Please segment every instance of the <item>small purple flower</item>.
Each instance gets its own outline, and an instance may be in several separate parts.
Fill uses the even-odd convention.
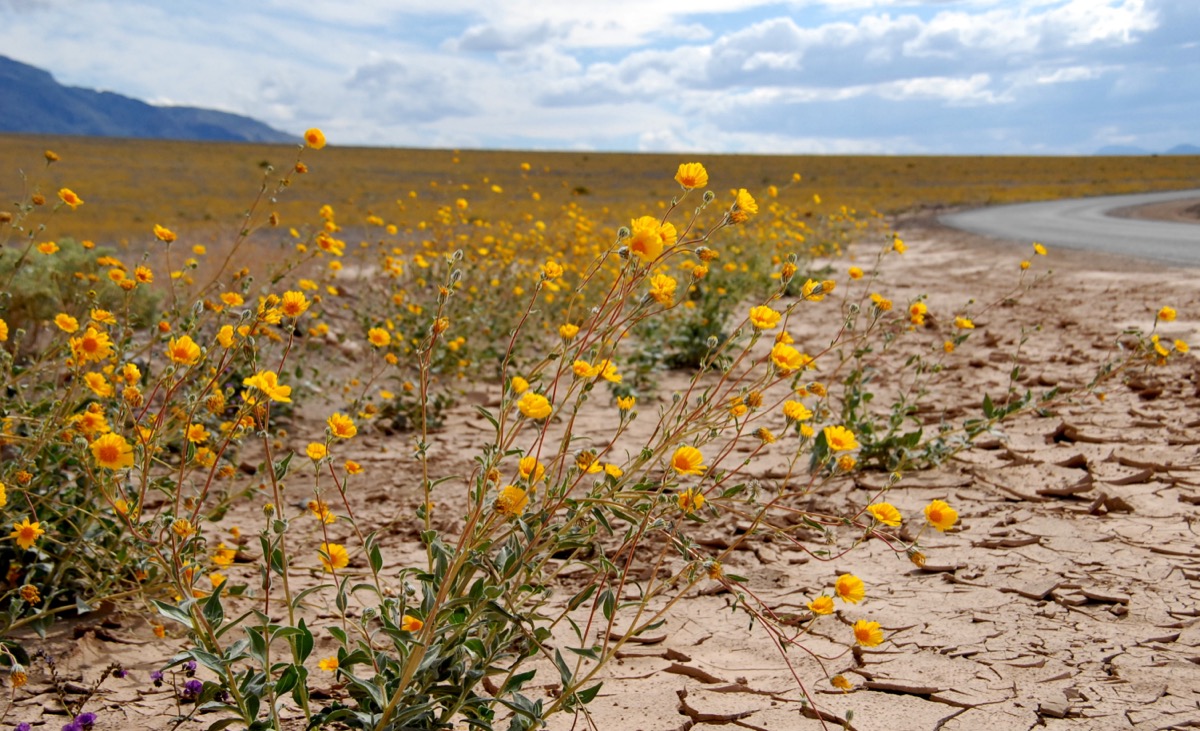
[[[62,726],[62,731],[83,731],[83,728],[76,722],[72,721],[71,723],[66,724]]]
[[[150,678],[153,683],[154,687],[161,687],[163,683],[164,677],[164,672],[157,670],[150,673]]]
[[[203,683],[199,680],[193,679],[186,682],[180,696],[186,700],[194,700],[198,698],[203,688]]]
[[[197,669],[197,663],[193,660],[188,660],[183,666],[185,673],[188,677],[192,677]]]
[[[117,678],[122,679],[128,676],[128,672],[125,668],[117,668],[112,671],[112,675]]]
[[[92,712],[86,712],[80,714],[75,717],[74,722],[80,726],[85,731],[90,731],[95,724],[97,716]]]
[[[31,724],[28,722],[21,722],[15,727],[14,731],[31,731]]]

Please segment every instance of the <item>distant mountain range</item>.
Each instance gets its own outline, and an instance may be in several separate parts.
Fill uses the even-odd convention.
[[[114,93],[61,85],[46,71],[0,55],[0,132],[9,132],[141,138],[257,142],[297,142],[299,137],[282,132],[249,117],[207,109],[191,107],[157,106]]]
[[[1189,144],[1179,144],[1161,153],[1158,153],[1135,146],[1114,145],[1100,148],[1094,154],[1098,156],[1139,156],[1159,154],[1166,155],[1200,155],[1200,146]]]

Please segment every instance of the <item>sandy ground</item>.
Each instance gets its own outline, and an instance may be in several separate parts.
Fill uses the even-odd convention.
[[[1191,223],[1200,223],[1200,199],[1187,199],[1156,204],[1119,209],[1112,212],[1115,216],[1141,219]]]
[[[626,657],[606,670],[604,688],[591,706],[590,728],[653,731],[716,727],[780,730],[839,729],[849,710],[854,716],[844,727],[861,731],[1000,731],[1033,729],[1163,729],[1200,727],[1200,538],[1195,527],[1200,494],[1200,383],[1193,355],[1107,385],[1103,402],[1091,396],[1007,423],[1003,434],[931,471],[908,473],[887,498],[910,517],[934,497],[957,506],[962,520],[955,531],[924,537],[929,563],[919,570],[874,540],[838,562],[820,563],[784,546],[750,540],[727,561],[727,570],[749,576],[751,588],[778,613],[805,616],[804,603],[830,587],[836,574],[851,571],[867,582],[868,600],[813,622],[804,643],[811,656],[793,651],[787,658],[819,709],[814,713],[770,638],[730,611],[731,596],[708,584],[682,602],[655,642],[627,648]],[[1200,345],[1200,298],[1195,271],[1055,250],[1045,261],[1055,275],[1016,304],[977,319],[978,332],[953,355],[932,399],[948,417],[959,420],[978,411],[982,392],[1002,390],[1023,322],[1039,324],[1021,351],[1026,364],[1023,387],[1079,387],[1095,373],[1124,327],[1149,327],[1159,306],[1174,305],[1181,318],[1159,327],[1163,335]],[[168,693],[150,688],[146,676],[184,645],[179,636],[156,641],[138,616],[114,614],[64,624],[48,642],[65,676],[87,684],[108,661],[124,662],[133,672],[126,680],[109,680],[88,709],[101,713],[99,729],[166,728],[175,708]],[[984,301],[1005,292],[1028,248],[990,242],[913,219],[896,223],[910,248],[905,257],[891,257],[877,288],[897,301],[928,292],[931,312],[944,312],[974,295]],[[410,448],[405,438],[363,433],[349,454],[375,476],[354,497],[360,513],[384,519],[416,505]],[[469,450],[487,438],[466,402],[438,436],[439,466],[448,473],[470,471]],[[35,672],[2,723],[27,721],[56,730],[66,721],[43,672]],[[868,473],[833,483],[811,498],[815,509],[850,510],[869,502],[887,475]],[[887,640],[875,649],[852,649],[848,624],[861,617],[881,621]],[[404,528],[384,539],[388,560],[413,554],[415,532]],[[589,728],[589,719],[561,717],[550,723],[554,731]],[[557,676],[549,667],[530,692],[551,693]],[[854,684],[848,693],[833,688],[827,679],[839,672]],[[771,479],[772,462],[764,460],[758,477]],[[333,649],[326,637],[313,658]],[[439,497],[452,513],[454,495]]]

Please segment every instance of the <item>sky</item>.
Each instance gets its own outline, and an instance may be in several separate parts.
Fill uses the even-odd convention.
[[[1113,144],[1161,151],[1181,143],[1200,144],[1200,0],[592,0],[204,0],[0,0],[0,53],[52,72],[60,83],[112,91],[153,103],[208,107],[251,116],[290,134],[320,126],[332,145],[670,152],[922,154],[1089,154]]]

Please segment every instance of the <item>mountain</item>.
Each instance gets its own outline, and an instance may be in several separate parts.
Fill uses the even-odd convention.
[[[277,130],[249,117],[202,108],[156,106],[114,93],[61,85],[46,71],[0,55],[0,132],[6,132],[169,139],[260,142],[297,142],[299,138]]]
[[[1154,154],[1148,150],[1139,147],[1126,145],[1110,145],[1098,149],[1094,154],[1100,156],[1137,156]]]
[[[1200,155],[1200,147],[1190,144],[1179,144],[1161,153],[1151,151],[1140,147],[1123,145],[1114,145],[1102,147],[1095,151],[1094,155],[1101,156],[1140,156],[1161,154],[1166,155]]]

